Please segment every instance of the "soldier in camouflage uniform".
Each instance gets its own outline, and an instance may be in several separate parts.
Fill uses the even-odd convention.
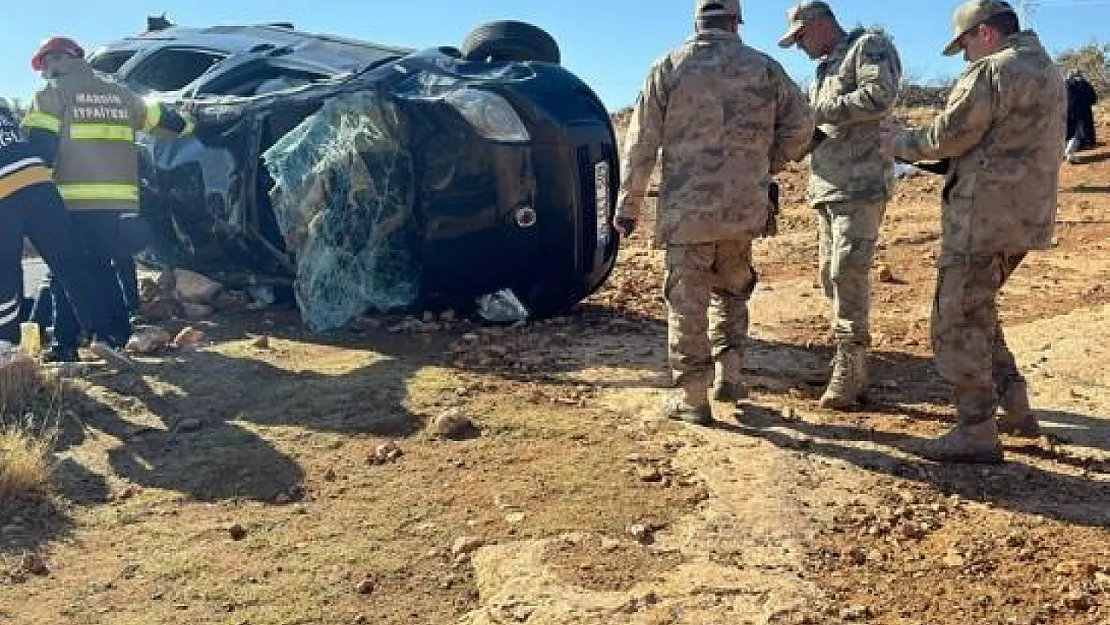
[[[818,129],[810,157],[811,174],[807,196],[818,217],[820,278],[831,307],[832,332],[837,345],[830,380],[820,402],[825,408],[846,409],[855,406],[867,389],[866,350],[869,344],[870,274],[879,228],[890,193],[892,161],[880,154],[879,123],[889,115],[897,97],[902,71],[899,56],[891,40],[879,30],[858,29],[848,33],[840,26],[828,4],[810,0],[788,11],[789,29],[778,44],[786,49],[796,44],[812,58],[819,61],[809,96]]]
[[[953,18],[956,37],[944,51],[949,56],[962,49],[969,63],[953,88],[944,111],[928,127],[914,128],[884,127],[884,151],[907,161],[950,159],[942,198],[942,245],[931,325],[932,344],[939,373],[954,386],[958,426],[944,436],[916,446],[914,451],[927,458],[945,461],[998,462],[1003,458],[998,430],[1034,435],[1039,427],[1030,411],[1025,380],[1021,376],[999,325],[996,298],[1001,287],[1029,251],[1050,247],[1056,212],[1060,137],[1065,127],[1064,80],[1033,31],[1020,31],[1018,17],[1009,4],[996,0],[973,0],[958,7]],[[993,418],[999,404],[1005,412],[1000,420]]]
[[[639,218],[648,184],[661,150],[662,172],[654,243],[666,251],[665,296],[668,308],[669,357],[676,385],[683,390],[682,400],[668,407],[668,416],[702,424],[712,421],[707,395],[715,374],[714,398],[723,401],[737,401],[745,395],[739,371],[748,327],[747,303],[756,282],[751,255],[752,240],[767,227],[771,207],[768,193],[772,174],[803,155],[813,133],[812,116],[801,92],[776,61],[744,44],[737,35],[740,13],[739,0],[696,0],[696,32],[689,40],[654,63],[638,98],[627,134],[615,226],[626,237]]]

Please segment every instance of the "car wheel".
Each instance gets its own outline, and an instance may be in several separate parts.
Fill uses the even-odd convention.
[[[533,25],[523,22],[507,20],[487,23],[479,26],[468,34],[461,47],[461,52],[468,61],[536,61],[557,64],[561,61],[560,50],[553,37],[543,30]]]
[[[615,264],[610,264],[602,278],[592,285],[574,285],[543,283],[536,285],[529,289],[522,289],[516,292],[534,319],[543,319],[567,313],[577,305],[595,293],[607,280]]]

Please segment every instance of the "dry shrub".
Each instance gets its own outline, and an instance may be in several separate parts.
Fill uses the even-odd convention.
[[[47,490],[49,484],[51,471],[51,457],[54,443],[52,439],[47,437],[35,437],[20,429],[11,428],[0,431],[0,504],[19,496]]]
[[[62,395],[62,380],[45,373],[36,361],[19,357],[0,364],[0,503],[20,495],[45,490],[49,484],[53,451],[57,434]]]
[[[0,363],[0,415],[17,414],[22,415],[25,409],[31,402],[34,396],[41,388],[40,367],[33,359],[18,357],[6,363]]]

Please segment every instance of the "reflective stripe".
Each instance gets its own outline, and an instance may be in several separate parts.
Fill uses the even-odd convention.
[[[14,322],[18,319],[21,311],[18,307],[6,316],[0,317],[0,328]]]
[[[33,165],[45,165],[41,159],[37,157],[30,157],[15,162],[0,168],[0,177],[6,176],[26,167]]]
[[[18,294],[15,298],[8,302],[0,304],[0,312],[2,312],[10,309],[10,313],[7,313],[0,317],[0,327],[2,327],[17,320],[21,311],[20,308],[21,299]]]
[[[138,201],[139,197],[138,185],[129,184],[115,184],[105,183],[103,184],[62,184],[58,185],[60,193],[65,200],[97,200]]]
[[[61,127],[61,122],[57,117],[38,111],[30,111],[24,117],[22,123],[22,127],[43,129],[54,133],[58,133]]]
[[[9,175],[0,177],[0,199],[5,198],[16,192],[33,185],[51,182],[52,180],[50,171],[44,167],[36,165],[32,165]]]
[[[107,124],[73,124],[70,128],[70,138],[74,140],[112,140],[134,142],[134,131],[130,126]]]
[[[157,128],[161,122],[162,109],[160,103],[155,101],[156,102],[145,102],[146,111],[145,120],[143,127],[144,132],[150,132]]]
[[[184,117],[185,125],[179,136],[190,136],[195,129],[195,125],[192,119],[188,117]]]

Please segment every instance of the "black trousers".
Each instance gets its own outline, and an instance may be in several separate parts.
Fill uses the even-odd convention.
[[[96,340],[114,341],[96,286],[87,270],[85,254],[72,230],[69,215],[65,210],[62,198],[53,184],[38,184],[21,190],[0,200],[0,339],[14,343],[18,340],[23,294],[22,254],[24,237],[29,238],[49,268],[57,283],[59,292],[68,294],[79,323],[88,329]]]
[[[121,214],[115,211],[69,212],[71,222],[83,252],[88,273],[99,296],[110,337],[109,343],[116,347],[122,347],[130,336],[129,310],[120,275],[121,264],[127,264],[123,269],[134,275],[135,268],[128,244],[121,238]],[[81,328],[90,329],[80,322],[72,303],[58,281],[58,277],[52,271],[47,288],[43,294],[52,299],[53,321],[53,345],[62,352],[76,350]],[[36,306],[45,306],[46,302],[40,302]]]
[[[1069,107],[1067,114],[1066,141],[1078,137],[1078,149],[1090,149],[1096,147],[1097,140],[1094,123],[1093,112],[1090,107],[1076,107]]]

